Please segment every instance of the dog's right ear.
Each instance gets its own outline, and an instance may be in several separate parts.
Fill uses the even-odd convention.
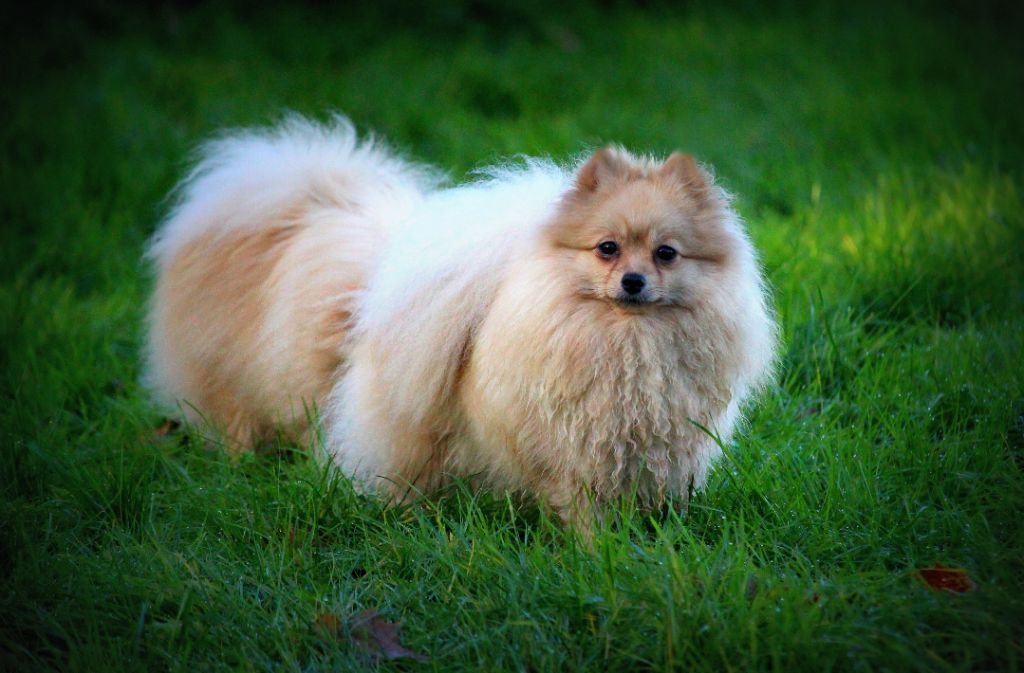
[[[679,152],[673,152],[664,163],[658,172],[662,175],[674,177],[686,190],[690,195],[700,201],[706,200],[711,192],[713,180],[709,174],[697,163],[691,155]]]
[[[576,176],[576,185],[579,192],[585,194],[596,192],[600,188],[625,177],[634,171],[633,163],[628,155],[622,150],[615,147],[606,147],[597,150],[578,170]]]

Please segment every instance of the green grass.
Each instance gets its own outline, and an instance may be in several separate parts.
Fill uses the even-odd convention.
[[[711,8],[519,10],[466,2],[434,10],[368,11],[355,17],[325,9],[233,10],[217,5],[142,13],[108,6],[4,22],[0,173],[0,664],[11,670],[362,670],[373,666],[344,643],[321,643],[311,628],[318,612],[351,615],[370,607],[403,624],[405,645],[433,656],[432,663],[382,662],[383,670],[780,670],[1022,670],[1024,663],[1024,100],[1022,21],[1012,5],[856,9],[852,7],[737,11]],[[408,508],[390,509],[357,495],[294,448],[284,447],[234,464],[188,431],[155,437],[160,418],[137,385],[142,316],[149,280],[139,255],[194,144],[218,128],[270,122],[287,108],[322,118],[336,108],[414,157],[446,168],[454,176],[510,153],[568,156],[606,141],[661,154],[680,147],[713,164],[750,226],[768,270],[786,340],[781,375],[690,509],[646,517],[621,505],[620,524],[601,531],[588,551],[534,508],[461,488]],[[934,593],[916,579],[915,569],[936,563],[966,568],[978,588],[969,594]]]

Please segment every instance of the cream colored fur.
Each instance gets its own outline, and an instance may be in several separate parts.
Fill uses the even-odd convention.
[[[771,375],[776,336],[755,254],[725,195],[689,157],[674,155],[662,164],[615,149],[601,150],[572,172],[542,160],[492,171],[466,186],[439,190],[428,172],[394,158],[371,144],[359,145],[345,120],[324,128],[294,118],[276,130],[230,135],[210,145],[181,191],[179,203],[149,248],[158,270],[150,318],[148,381],[161,399],[179,404],[191,417],[225,429],[233,447],[245,449],[272,431],[305,432],[308,407],[321,408],[330,458],[365,488],[400,499],[437,489],[454,476],[539,497],[568,518],[578,518],[591,503],[634,491],[649,506],[702,485],[719,448],[701,425],[729,441],[744,403]],[[621,302],[623,273],[642,272],[648,280],[643,306]],[[596,253],[595,246],[609,237],[622,242],[613,259]],[[681,253],[671,262],[658,261],[651,252],[666,243]]]

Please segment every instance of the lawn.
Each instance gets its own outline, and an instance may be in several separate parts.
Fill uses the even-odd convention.
[[[103,3],[3,20],[0,148],[0,666],[9,670],[407,670],[474,671],[1022,670],[1024,659],[1024,76],[1021,12],[1012,5],[782,7],[739,11],[708,5],[560,9],[469,0],[432,9],[409,7],[348,12],[319,6],[269,11],[223,5],[131,9]],[[295,446],[273,446],[236,464],[192,428],[167,429],[138,383],[143,313],[151,278],[139,257],[195,144],[223,127],[271,123],[287,109],[322,118],[337,109],[411,157],[440,166],[459,181],[473,168],[519,152],[567,160],[606,141],[661,155],[680,147],[709,163],[731,191],[762,254],[785,337],[780,377],[749,414],[749,421],[690,507],[643,515],[626,504],[588,549],[529,504],[460,487],[412,506],[394,509],[356,494]],[[402,625],[402,643],[432,660],[373,661],[347,633],[352,617],[369,608]],[[964,569],[975,588],[965,593],[932,590],[917,571],[937,564]],[[325,614],[338,617],[337,638],[313,627]]]

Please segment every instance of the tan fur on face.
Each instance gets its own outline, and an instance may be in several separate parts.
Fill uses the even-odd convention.
[[[581,296],[612,301],[621,293],[621,278],[626,273],[642,273],[649,282],[650,297],[657,305],[683,307],[699,299],[698,291],[717,269],[734,264],[736,252],[743,248],[740,233],[723,226],[721,222],[729,216],[727,203],[719,191],[712,189],[709,177],[687,155],[674,154],[661,166],[629,163],[621,152],[601,150],[581,169],[576,191],[570,195],[559,218],[548,230],[549,243],[562,254],[561,260]],[[665,244],[678,251],[680,258],[667,263],[656,260],[655,250]],[[609,260],[598,253],[597,247],[605,241],[615,242],[621,251]]]

